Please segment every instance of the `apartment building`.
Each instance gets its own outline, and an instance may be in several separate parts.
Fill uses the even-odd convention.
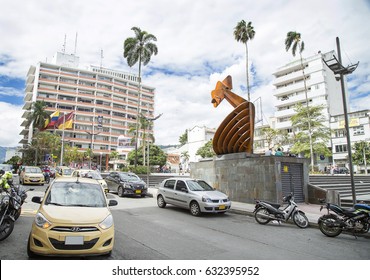
[[[333,164],[342,167],[348,167],[348,150],[344,115],[343,114],[331,116],[330,121],[330,126],[333,131],[332,136],[332,142]],[[369,110],[365,110],[348,113],[349,129],[351,143],[352,147],[354,143],[363,141],[370,142],[370,108]],[[355,165],[353,170],[357,173],[365,173],[365,166],[361,165],[357,166]]]
[[[86,70],[78,68],[79,60],[77,56],[58,52],[51,63],[40,62],[35,66],[31,66],[27,74],[23,113],[24,120],[22,124],[24,128],[20,134],[24,136],[20,143],[26,145],[31,142],[34,131],[29,118],[31,114],[32,104],[38,100],[44,100],[48,105],[47,111],[51,114],[58,109],[62,115],[74,111],[74,119],[73,128],[64,131],[64,142],[72,146],[77,147],[82,151],[91,148],[96,156],[103,158],[103,165],[108,165],[110,152],[117,150],[124,161],[128,153],[133,148],[131,143],[132,135],[128,133],[130,124],[135,126],[138,106],[141,113],[149,118],[154,116],[154,104],[155,88],[142,84],[139,98],[138,83],[138,76],[115,70],[93,66]],[[146,134],[154,132],[152,127],[146,130]],[[139,146],[143,131],[139,131]],[[56,133],[62,134],[62,130],[56,130]]]
[[[310,106],[321,105],[325,106],[324,114],[327,120],[325,124],[329,127],[329,117],[333,115],[343,114],[343,106],[340,82],[336,80],[334,73],[327,67],[323,61],[332,58],[334,51],[323,54],[322,53],[303,59],[303,63],[305,75],[307,91],[307,98]],[[290,117],[295,114],[294,107],[298,104],[306,105],[306,98],[301,61],[298,59],[281,67],[274,73],[275,79],[274,84],[275,88],[276,108],[275,116],[276,120],[276,125],[275,129],[286,129],[289,133],[292,132]],[[348,108],[348,95],[346,100]]]

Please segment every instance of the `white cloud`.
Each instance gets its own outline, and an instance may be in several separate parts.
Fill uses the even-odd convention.
[[[163,113],[162,117],[155,122],[155,134],[158,144],[176,143],[180,135],[188,128],[198,125],[216,127],[232,109],[226,102],[214,109],[210,101],[210,93],[218,80],[222,80],[228,75],[233,76],[234,92],[245,97],[247,92],[242,92],[241,87],[245,88],[245,46],[234,40],[233,30],[239,20],[251,21],[256,31],[255,38],[248,43],[250,63],[255,67],[256,76],[250,77],[252,83],[258,82],[258,86],[252,88],[251,99],[255,100],[261,96],[264,114],[268,117],[273,114],[274,106],[272,73],[279,67],[293,59],[292,54],[285,51],[284,42],[287,31],[296,31],[301,33],[306,46],[304,56],[314,55],[320,50],[324,52],[336,49],[335,38],[340,36],[343,64],[360,61],[355,78],[349,83],[351,87],[360,90],[363,95],[368,93],[368,67],[370,60],[368,49],[370,39],[366,26],[370,26],[369,3],[365,1],[328,0],[298,1],[274,0],[257,2],[250,0],[182,0],[132,1],[110,0],[105,1],[93,0],[78,0],[66,2],[62,0],[12,0],[2,4],[0,12],[0,37],[3,38],[0,53],[0,75],[21,78],[25,78],[30,65],[34,65],[39,61],[50,60],[54,53],[62,49],[65,34],[67,35],[66,52],[73,53],[75,48],[75,36],[78,31],[77,51],[82,67],[92,64],[100,65],[100,50],[104,51],[103,67],[137,73],[137,66],[130,69],[122,56],[123,40],[134,35],[130,27],[137,26],[156,36],[159,52],[143,70],[143,83],[156,87],[156,114]],[[357,99],[355,104],[350,104],[352,108],[369,106]]]
[[[0,142],[0,146],[6,147],[10,147],[17,146],[22,137],[22,136],[18,134],[22,131],[20,126],[22,121],[21,117],[23,113],[22,108],[24,106],[19,106],[13,105],[8,103],[0,102],[0,113],[1,125]]]

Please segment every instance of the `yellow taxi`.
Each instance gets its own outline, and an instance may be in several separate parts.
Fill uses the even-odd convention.
[[[113,217],[108,206],[118,205],[116,200],[108,200],[100,184],[95,180],[87,178],[73,177],[59,177],[53,181],[47,190],[44,197],[34,196],[32,202],[41,204],[36,214],[28,240],[27,251],[29,257],[32,258],[38,255],[47,256],[81,256],[110,255],[113,249],[114,243],[114,224]]]
[[[20,183],[23,185],[28,184],[32,184],[43,185],[45,182],[45,178],[43,173],[39,166],[22,166],[21,169],[19,177]]]
[[[73,169],[69,167],[65,166],[60,166],[56,167],[56,172],[55,174],[56,178],[59,177],[68,177],[72,175],[73,171]]]

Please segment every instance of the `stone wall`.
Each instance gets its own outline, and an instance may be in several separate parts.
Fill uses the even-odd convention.
[[[305,195],[305,200],[308,199],[307,185],[308,183],[308,159],[289,157],[261,156],[251,155],[244,153],[233,154],[225,155],[203,160],[195,163],[191,163],[191,172],[190,174],[192,178],[202,179],[208,182],[215,188],[227,194],[231,200],[240,202],[253,203],[255,199],[262,199],[281,203],[282,199],[281,166],[281,162],[299,163],[303,165],[303,191]]]

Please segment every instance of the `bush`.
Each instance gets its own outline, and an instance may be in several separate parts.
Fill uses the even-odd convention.
[[[136,174],[147,174],[148,170],[148,167],[146,166],[136,166],[136,169],[135,166],[126,166],[122,168],[121,167],[121,171],[126,172],[132,172]]]

